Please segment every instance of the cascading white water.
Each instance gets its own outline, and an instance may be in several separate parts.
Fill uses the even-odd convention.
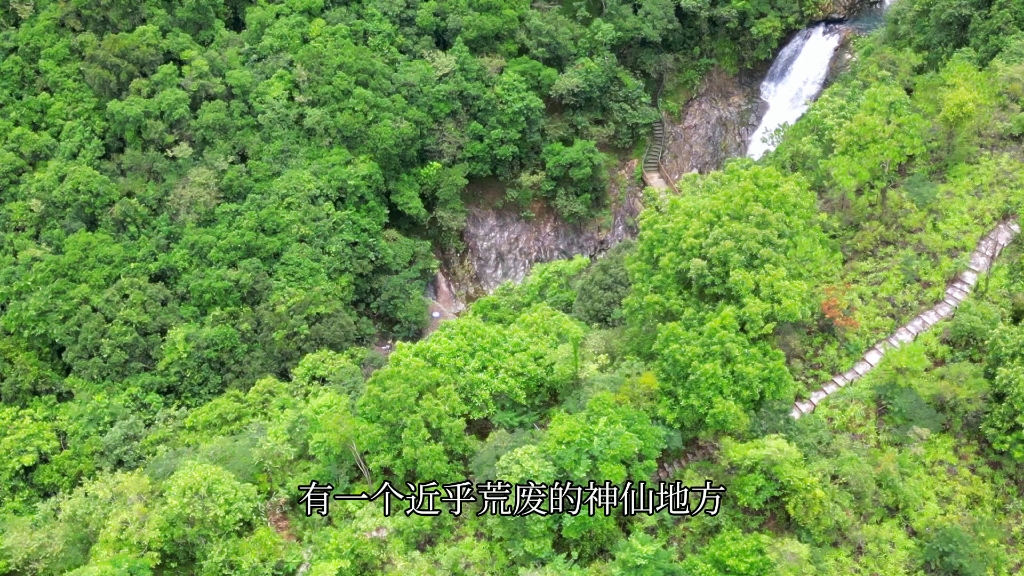
[[[754,133],[748,146],[747,155],[756,160],[775,146],[762,141],[783,124],[795,122],[807,109],[811,101],[820,91],[825,81],[829,66],[842,37],[843,26],[821,23],[798,33],[782,50],[772,65],[765,80],[761,85],[761,98],[770,105],[760,124]]]

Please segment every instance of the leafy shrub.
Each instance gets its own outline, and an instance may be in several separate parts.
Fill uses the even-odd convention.
[[[582,274],[578,282],[578,293],[572,308],[573,315],[586,323],[609,327],[623,324],[622,302],[628,294],[631,285],[625,263],[627,256],[633,248],[632,241],[624,241],[616,246],[604,256],[596,259],[588,270]]]

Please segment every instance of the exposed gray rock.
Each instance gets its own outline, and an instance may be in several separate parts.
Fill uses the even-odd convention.
[[[863,0],[831,0],[826,8],[821,12],[828,19],[846,20],[857,14],[867,6],[879,3]]]
[[[1005,225],[998,228],[994,236],[997,243],[1001,246],[1006,246],[1012,241],[1016,233],[1011,227]]]
[[[961,291],[961,292],[968,293],[972,290],[972,286],[963,281],[958,278],[951,283],[951,287],[955,288]]]
[[[857,35],[855,30],[851,28],[844,28],[842,37],[830,64],[826,77],[824,88],[826,88],[834,82],[842,73],[846,72],[855,60],[856,56],[852,41]]]
[[[454,287],[442,271],[438,271],[434,279],[428,284],[425,296],[430,300],[428,324],[424,331],[424,336],[436,330],[442,321],[454,318],[465,309],[465,305],[457,295]]]
[[[982,273],[987,271],[991,263],[991,258],[986,254],[980,251],[976,251],[971,253],[969,266],[971,270]]]
[[[921,334],[929,328],[929,326],[925,320],[921,316],[917,316],[908,323],[905,327],[909,331],[916,336]]]
[[[479,206],[471,207],[463,234],[467,252],[460,255],[446,255],[443,266],[457,294],[465,300],[491,291],[504,281],[520,281],[534,264],[581,254],[591,256],[606,250],[622,239],[635,235],[634,219],[640,210],[640,187],[634,184],[624,185],[612,186],[609,196],[613,198],[621,196],[624,200],[615,205],[611,227],[602,227],[599,223],[568,224],[541,209],[534,219],[524,219],[517,209],[496,209]],[[760,98],[760,85],[770,65],[768,61],[753,69],[732,75],[720,69],[713,70],[703,79],[695,96],[685,104],[678,119],[667,118],[665,126],[665,146],[662,162],[665,174],[673,181],[690,172],[706,173],[721,167],[727,159],[744,155],[749,141],[768,105]],[[821,18],[847,18],[872,2],[865,0],[834,0],[819,14]],[[619,172],[621,182],[633,182],[636,162],[628,162]]]
[[[539,206],[533,218],[524,218],[521,211],[510,207],[496,208],[471,207],[463,233],[466,250],[464,257],[470,268],[459,283],[476,285],[489,293],[505,281],[520,282],[535,264],[579,255],[592,256],[605,251],[624,239],[634,237],[637,231],[635,220],[642,207],[640,201],[643,189],[633,182],[636,160],[624,165],[613,178],[609,196],[612,200],[612,222],[604,224],[598,221],[574,224],[566,223],[549,210]],[[446,269],[456,267],[454,262],[446,262]]]
[[[961,301],[967,297],[968,293],[960,289],[955,286],[951,286],[947,288],[946,294],[955,301],[954,306],[958,306]]]
[[[929,326],[933,325],[939,322],[943,318],[934,310],[927,310],[921,314],[921,316]]]
[[[666,147],[662,161],[668,176],[674,180],[695,170],[703,174],[721,167],[727,159],[744,155],[749,140],[766,110],[767,104],[760,99],[760,85],[767,70],[767,65],[756,70],[733,76],[720,69],[714,69],[703,80],[695,96],[684,106],[679,119],[670,121],[667,126]]]

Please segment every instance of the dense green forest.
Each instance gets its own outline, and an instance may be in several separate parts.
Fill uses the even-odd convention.
[[[733,73],[770,57],[790,32],[830,12],[827,1],[660,0],[544,3],[473,1],[110,2],[6,0],[0,14],[0,573],[104,575],[189,574],[439,574],[762,576],[838,575],[1001,575],[1024,569],[1024,249],[1013,243],[953,318],[887,357],[879,368],[798,421],[787,417],[792,404],[940,296],[982,234],[1024,207],[1024,5],[1014,0],[897,0],[879,33],[855,40],[851,65],[760,163],[738,159],[716,173],[683,177],[674,193],[648,191],[638,237],[591,261],[582,257],[540,265],[519,285],[505,285],[418,342],[427,314],[423,293],[442,253],[459,250],[470,180],[498,177],[509,190],[504,201],[525,207],[542,200],[566,220],[586,220],[606,211],[609,170],[646,136],[661,80],[685,92],[715,65]],[[393,483],[499,478],[515,482],[650,480],[659,463],[685,455],[690,462],[675,474],[689,486],[711,479],[729,488],[718,516],[383,516],[379,502],[332,502],[330,516],[304,515],[296,487],[316,479],[350,494]],[[371,345],[385,336],[403,338],[388,357]]]
[[[457,249],[466,211],[462,190],[470,178],[497,177],[507,183],[509,203],[545,199],[567,220],[593,216],[604,207],[610,151],[631,146],[657,116],[645,87],[667,73],[691,83],[714,62],[734,68],[769,56],[782,37],[824,9],[813,2],[779,0],[751,5],[723,1],[679,7],[670,1],[532,6],[528,2],[234,3],[37,2],[5,1],[0,14],[0,188],[2,192],[2,344],[5,366],[0,400],[19,406],[38,396],[72,396],[79,380],[141,389],[195,407],[229,388],[247,388],[265,374],[285,377],[303,355],[322,349],[340,350],[370,342],[379,332],[406,338],[419,333],[425,318],[424,288],[436,268],[435,250]]]

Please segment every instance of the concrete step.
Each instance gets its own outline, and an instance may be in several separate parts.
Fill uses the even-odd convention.
[[[981,240],[971,254],[967,269],[958,274],[946,289],[943,301],[926,310],[871,349],[848,371],[835,377],[822,388],[811,393],[809,401],[796,401],[790,415],[797,420],[801,415],[811,413],[817,405],[840,388],[854,382],[880,363],[887,349],[899,347],[914,340],[916,336],[930,329],[942,320],[952,316],[960,302],[967,297],[979,281],[979,277],[990,269],[1001,249],[1009,244],[1021,231],[1021,226],[1015,219],[1000,224]]]

